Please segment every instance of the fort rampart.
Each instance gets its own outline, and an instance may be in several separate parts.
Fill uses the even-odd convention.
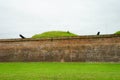
[[[39,39],[1,39],[0,42],[0,62],[12,62],[16,61],[21,62],[22,60],[22,62],[26,61],[31,62],[29,61],[35,62],[39,61],[48,62],[120,62],[120,35],[100,35],[98,36],[88,36],[70,37],[57,38]]]

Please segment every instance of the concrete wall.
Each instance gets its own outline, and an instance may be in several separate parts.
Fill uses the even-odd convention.
[[[120,35],[103,35],[101,36],[87,36],[73,37],[61,38],[51,39],[53,38],[47,39],[12,39],[0,40],[0,62],[15,61],[46,61],[69,62],[120,62]]]

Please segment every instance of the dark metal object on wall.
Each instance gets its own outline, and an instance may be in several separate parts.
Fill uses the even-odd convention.
[[[19,35],[22,39],[26,39],[25,38],[23,35],[19,34]]]
[[[100,35],[100,32],[98,32],[97,35]]]

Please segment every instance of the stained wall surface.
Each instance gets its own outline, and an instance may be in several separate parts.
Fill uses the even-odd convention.
[[[1,39],[0,42],[0,62],[8,62],[13,61],[11,62],[18,61],[30,61],[35,62],[39,61],[54,62],[120,62],[120,35],[103,35],[99,36],[88,36],[70,37],[60,38],[38,39],[4,39],[6,40]]]

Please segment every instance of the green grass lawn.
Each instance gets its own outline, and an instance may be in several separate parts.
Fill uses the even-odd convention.
[[[2,63],[1,61],[0,66],[0,80],[120,80],[120,63],[56,63],[48,62],[44,63],[40,62],[16,62]]]

